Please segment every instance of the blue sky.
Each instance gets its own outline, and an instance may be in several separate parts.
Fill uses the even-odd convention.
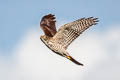
[[[60,20],[71,21],[75,20],[79,18],[84,17],[94,16],[100,18],[99,28],[96,28],[100,30],[101,31],[104,29],[106,29],[107,25],[116,24],[118,24],[120,21],[120,15],[119,17],[120,12],[119,7],[120,9],[120,1],[118,0],[80,0],[4,0],[0,1],[0,33],[1,37],[0,42],[0,50],[6,54],[8,55],[13,49],[19,40],[25,33],[26,30],[36,25],[39,25],[40,20],[42,16],[48,14],[48,13],[52,13],[56,15],[58,24]]]
[[[119,65],[120,60],[120,35],[119,37],[120,31],[120,0],[1,0],[0,3],[0,80],[51,80],[88,80],[120,80],[120,68],[119,70],[120,64]],[[54,14],[56,15],[57,25],[61,25],[67,22],[70,22],[83,17],[92,17],[90,16],[98,17],[100,21],[98,24],[88,30],[72,43],[68,49],[68,52],[77,60],[86,65],[83,67],[78,66],[69,61],[62,57],[55,54],[51,51],[41,42],[39,38],[42,33],[43,33],[41,29],[39,27],[40,19],[45,15],[50,13]],[[57,30],[59,26],[57,26]]]

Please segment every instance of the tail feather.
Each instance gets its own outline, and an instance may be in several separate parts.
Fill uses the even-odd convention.
[[[77,61],[73,58],[70,56],[66,56],[66,58],[70,60],[74,63],[78,65],[84,66],[83,65],[83,64]]]

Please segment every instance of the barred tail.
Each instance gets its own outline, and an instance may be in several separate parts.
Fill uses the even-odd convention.
[[[83,64],[77,61],[73,58],[70,56],[66,56],[66,58],[70,60],[74,63],[78,65],[84,66],[83,65]]]

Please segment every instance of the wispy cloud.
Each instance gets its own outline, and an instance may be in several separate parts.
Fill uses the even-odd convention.
[[[99,77],[103,77],[99,79],[105,80],[107,79],[111,80],[115,79],[116,80],[120,79],[120,77],[116,75],[119,73],[120,73],[120,69],[117,67],[116,69],[116,66],[120,66],[117,61],[119,61],[120,55],[120,39],[119,35],[120,33],[120,29],[114,29],[114,25],[113,27],[106,31],[99,34],[95,32],[87,32],[87,31],[81,35],[78,39],[73,42],[68,49],[69,53],[80,62],[84,63],[85,66],[83,67],[76,65],[68,60],[58,55],[57,55],[50,50],[41,42],[39,38],[40,36],[39,29],[30,29],[26,34],[20,41],[16,47],[14,51],[14,57],[12,62],[11,60],[11,64],[8,64],[9,62],[3,60],[2,63],[0,61],[0,70],[2,70],[0,73],[0,74],[4,76],[0,77],[1,80],[68,80],[66,79],[73,80],[81,80],[79,79],[86,80],[95,80]],[[103,75],[103,74],[105,70],[106,73],[104,75],[106,76],[100,76],[97,75]],[[111,75],[111,68],[112,70],[113,75]],[[94,75],[98,77],[93,78],[95,76]],[[107,78],[110,77],[111,77],[111,79]],[[7,75],[5,74],[3,73],[7,73]],[[104,70],[103,71],[103,72],[100,71]],[[117,78],[117,79],[114,78],[118,77]],[[9,67],[4,67],[7,66]]]

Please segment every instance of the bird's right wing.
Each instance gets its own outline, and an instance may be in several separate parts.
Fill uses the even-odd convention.
[[[99,18],[88,17],[90,18],[82,18],[70,23],[64,25],[60,27],[60,28],[56,34],[53,38],[56,44],[60,44],[61,45],[66,49],[72,42],[73,41],[83,32],[88,28],[93,25],[96,25],[98,23],[95,23],[99,21],[97,19]]]

